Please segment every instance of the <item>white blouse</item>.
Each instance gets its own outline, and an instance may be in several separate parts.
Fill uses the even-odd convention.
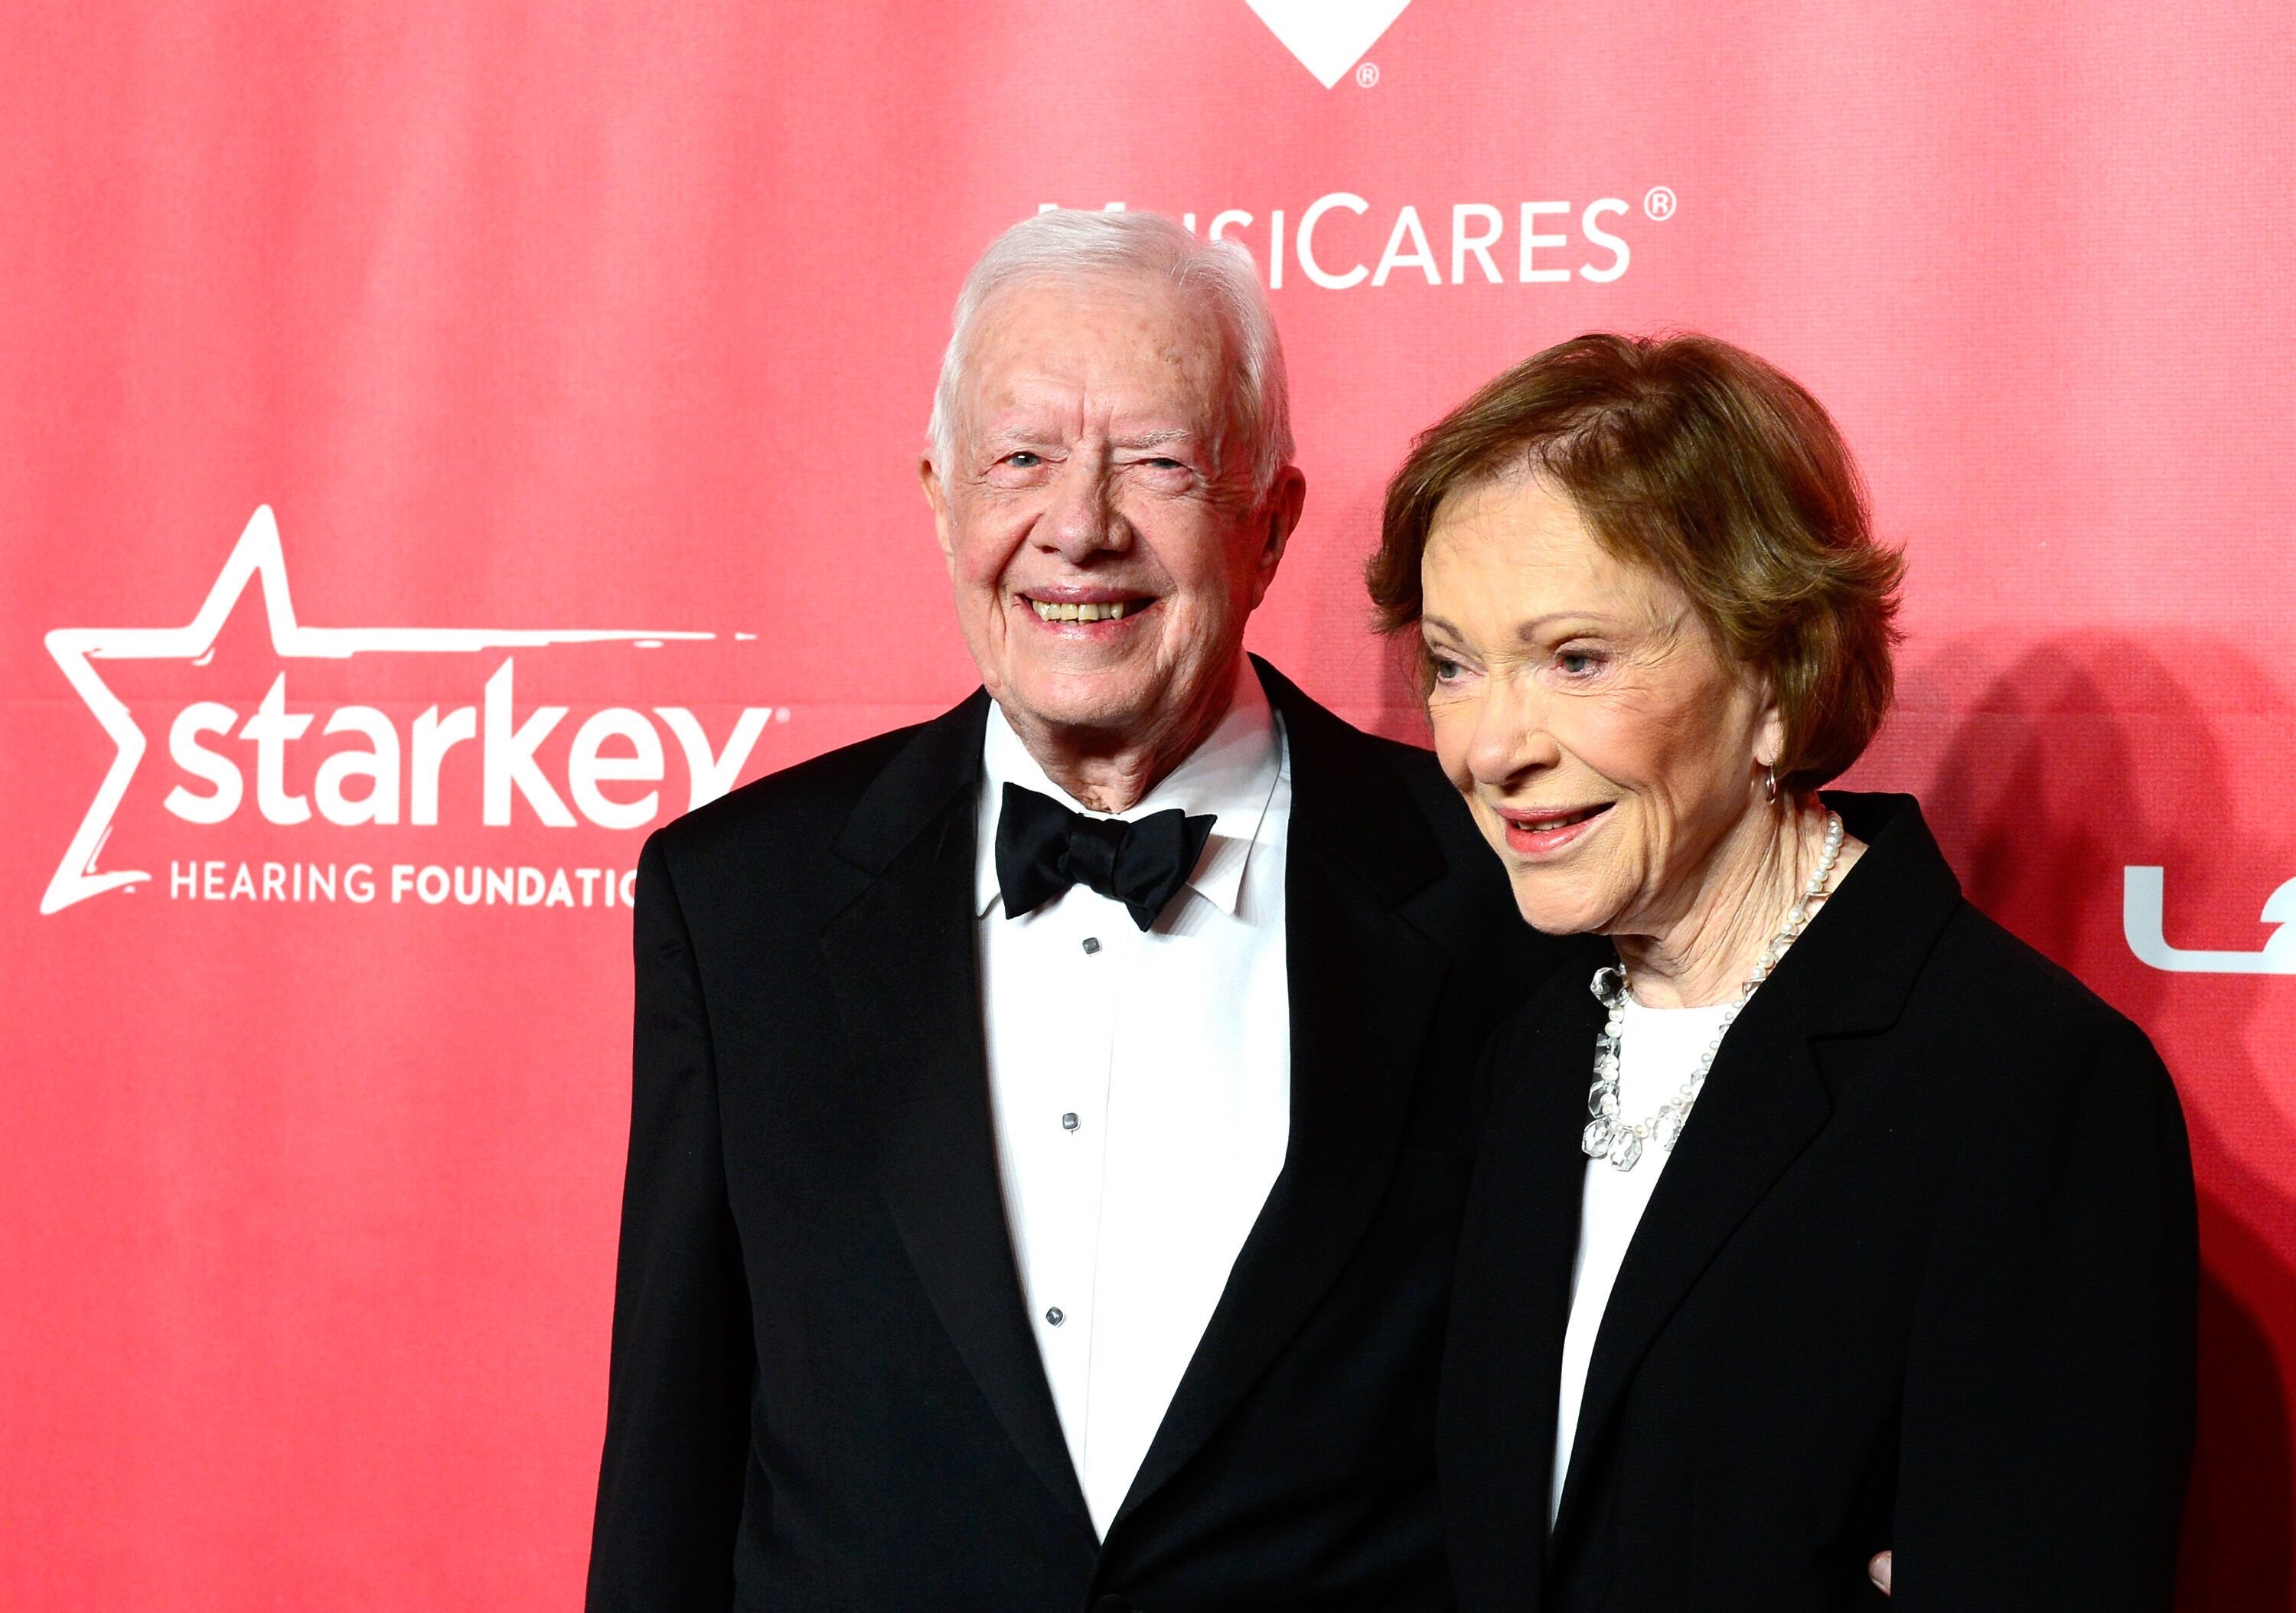
[[[1611,1294],[1633,1237],[1670,1155],[1652,1141],[1633,1170],[1621,1172],[1602,1160],[1588,1160],[1583,1191],[1580,1237],[1562,1354],[1549,1513],[1552,1527],[1573,1449],[1590,1359]],[[1688,1080],[1728,1010],[1729,1004],[1669,1009],[1644,1007],[1628,997],[1621,1032],[1620,1085],[1620,1115],[1634,1122],[1645,1121]],[[1590,1080],[1595,1051],[1591,1038],[1586,1050]]]

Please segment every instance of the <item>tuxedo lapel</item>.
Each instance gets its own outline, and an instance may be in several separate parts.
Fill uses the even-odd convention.
[[[857,804],[837,850],[877,877],[822,935],[840,1013],[889,1129],[880,1166],[882,1185],[897,1229],[934,1310],[997,1420],[1061,1508],[1088,1537],[1092,1527],[1028,1320],[1004,1206],[988,1087],[973,924],[975,811],[986,696],[980,695],[920,732]]]
[[[1290,1133],[1284,1165],[1234,1264],[1218,1305],[1111,1533],[1201,1451],[1334,1282],[1368,1224],[1392,1173],[1413,1086],[1449,962],[1439,947],[1395,909],[1444,869],[1443,857],[1401,784],[1365,740],[1260,662],[1257,664],[1284,726],[1293,777],[1293,802],[1285,881],[1285,926],[1292,1067]]]

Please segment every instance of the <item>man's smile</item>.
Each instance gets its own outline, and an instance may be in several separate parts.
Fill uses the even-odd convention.
[[[1054,587],[1014,593],[1013,599],[1046,628],[1065,636],[1106,637],[1123,630],[1123,624],[1136,621],[1160,603],[1157,597],[1139,591],[1104,588]]]

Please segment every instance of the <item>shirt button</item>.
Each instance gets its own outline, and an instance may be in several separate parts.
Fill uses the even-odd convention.
[[[1096,954],[1101,949],[1102,944],[1097,937],[1086,937],[1082,942],[1082,949],[1086,955]]]
[[[1068,1112],[1061,1115],[1061,1125],[1064,1130],[1071,1132],[1077,1130],[1079,1124],[1079,1117],[1075,1112]]]
[[[1063,1323],[1065,1317],[1063,1311],[1055,1305],[1048,1309],[1045,1313],[1046,1321],[1054,1327],[1059,1327]]]

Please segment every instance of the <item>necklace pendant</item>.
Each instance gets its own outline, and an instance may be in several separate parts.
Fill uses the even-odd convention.
[[[1677,1142],[1687,1118],[1687,1106],[1670,1103],[1660,1109],[1653,1122],[1653,1140],[1662,1150],[1670,1153]]]
[[[1644,1130],[1622,1120],[1620,1093],[1620,1062],[1628,986],[1624,967],[1613,963],[1595,972],[1589,989],[1609,1011],[1597,1040],[1594,1079],[1588,1095],[1589,1121],[1581,1134],[1581,1150],[1589,1159],[1603,1159],[1620,1173],[1633,1170],[1644,1153]],[[1810,904],[1826,889],[1836,864],[1844,831],[1839,816],[1829,812],[1822,856],[1809,883],[1767,946],[1677,1096],[1658,1110],[1646,1125],[1648,1138],[1664,1153],[1676,1148],[1729,1029],[1746,1003],[1782,962],[1808,922]]]

